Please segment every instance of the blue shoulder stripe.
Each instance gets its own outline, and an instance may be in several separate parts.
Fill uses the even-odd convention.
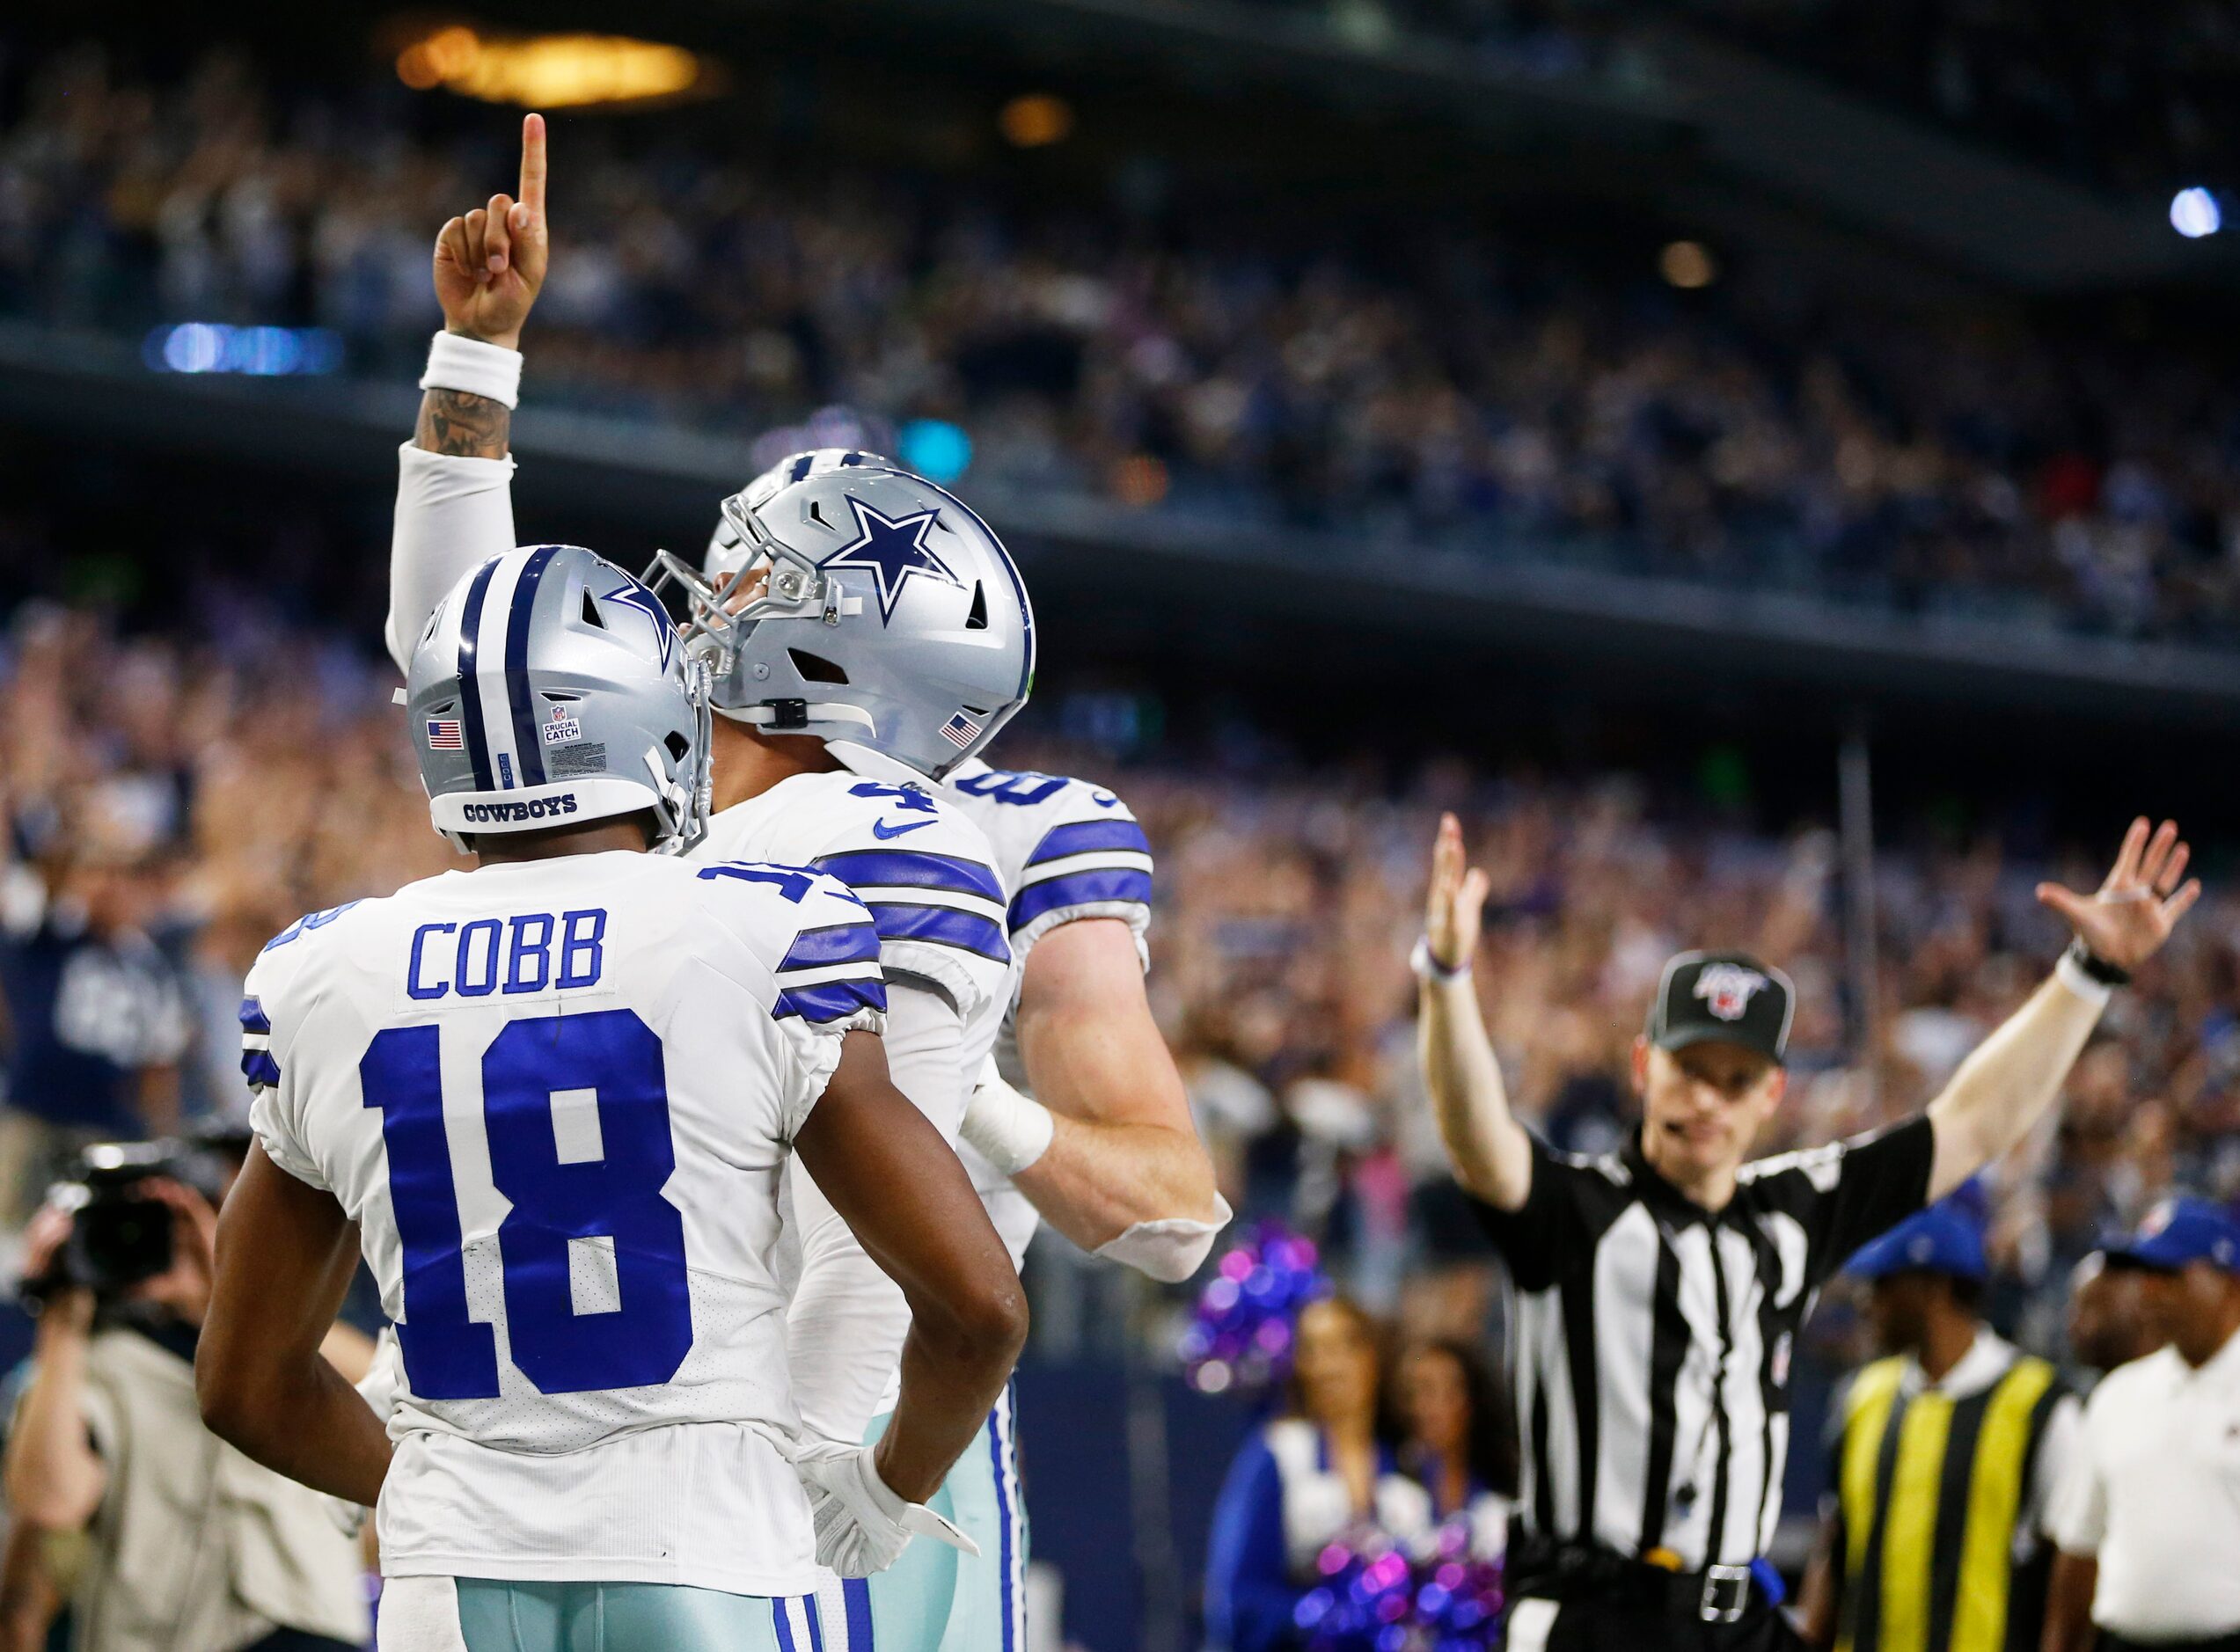
[[[253,1085],[276,1086],[280,1082],[280,1070],[275,1058],[267,1050],[245,1050],[241,1058],[241,1067],[246,1079]]]
[[[954,947],[1002,963],[1008,963],[1011,955],[1003,927],[992,920],[951,907],[893,903],[873,903],[868,907],[880,936],[883,941],[912,941]]]
[[[974,895],[999,903],[1006,898],[994,870],[985,864],[953,856],[897,850],[845,852],[820,858],[812,863],[813,869],[830,874],[853,888],[910,887]]]
[[[270,951],[291,942],[305,932],[317,930],[333,921],[360,903],[361,900],[354,900],[336,907],[309,914],[296,920],[267,943],[261,951]]]
[[[1048,912],[1065,907],[1094,903],[1131,903],[1150,905],[1153,887],[1150,874],[1131,867],[1091,867],[1027,886],[1008,908],[1008,925],[1014,932],[1027,926]]]
[[[879,954],[879,937],[872,923],[859,920],[800,931],[778,968],[778,973],[853,962],[875,962]]]
[[[888,1006],[884,982],[874,976],[838,979],[790,989],[780,993],[772,1011],[773,1020],[797,1016],[815,1025],[844,1019],[867,1009],[883,1012]]]
[[[252,996],[242,998],[238,1014],[239,1022],[245,1033],[267,1034],[271,1032],[271,1023],[258,998]]]
[[[1055,827],[1044,835],[1028,860],[1028,865],[1100,851],[1150,854],[1150,844],[1139,824],[1131,820],[1113,819],[1083,822]]]

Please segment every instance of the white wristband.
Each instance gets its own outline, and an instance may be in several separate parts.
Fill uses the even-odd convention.
[[[499,402],[510,410],[517,406],[523,360],[522,352],[446,331],[437,331],[432,340],[427,367],[418,384],[422,390],[441,389],[473,394]]]
[[[2072,994],[2098,1009],[2105,1009],[2113,996],[2113,988],[2109,983],[2095,979],[2068,952],[2064,952],[2056,963],[2054,976]]]
[[[1468,978],[1471,973],[1471,965],[1468,962],[1451,968],[1440,962],[1431,953],[1428,936],[1419,937],[1409,956],[1409,966],[1420,980],[1426,982],[1452,982]]]
[[[1048,1109],[1005,1082],[990,1062],[984,1071],[969,1102],[960,1130],[961,1137],[1006,1176],[1014,1176],[1037,1161],[1047,1151],[1054,1134],[1054,1118]]]

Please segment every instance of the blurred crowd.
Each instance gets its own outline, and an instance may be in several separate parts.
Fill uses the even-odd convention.
[[[2229,179],[2240,150],[2240,132],[2226,90],[2240,63],[2240,15],[2221,0],[2193,0],[2143,7],[2105,0],[2050,6],[2028,0],[1919,0],[1900,5],[1855,0],[1690,0],[1684,11],[1700,21],[1850,87],[1924,114],[2029,160],[2104,188],[2163,196],[2178,187]]]
[[[945,419],[970,433],[975,478],[1161,513],[1178,532],[1240,525],[1403,556],[1437,548],[2142,636],[2215,641],[2240,632],[2240,404],[2213,363],[1979,323],[1881,316],[1855,295],[1838,310],[1768,274],[1688,294],[1459,215],[1364,216],[1177,201],[1154,162],[1054,206],[916,171],[860,169],[749,128],[721,103],[666,115],[658,129],[580,118],[557,127],[554,270],[529,340],[531,398],[745,434],[840,401],[897,420]],[[328,88],[221,54],[151,82],[87,46],[0,69],[0,317],[138,336],[155,324],[194,320],[318,325],[341,338],[350,371],[398,381],[416,369],[433,323],[428,249],[445,216],[513,180],[510,117],[415,99],[386,79]]]
[[[29,603],[12,610],[0,676],[0,805],[7,822],[5,871],[0,871],[0,971],[7,1044],[5,1108],[0,1115],[0,1208],[13,1232],[90,1142],[167,1134],[205,1120],[245,1121],[249,1095],[240,1072],[238,1012],[243,976],[265,941],[297,917],[445,869],[451,852],[428,828],[425,800],[385,702],[385,672],[343,647],[245,624],[189,643],[121,639],[92,613]]]
[[[1144,820],[1158,856],[1153,993],[1230,1200],[1242,1218],[1277,1215],[1320,1238],[1343,1286],[1415,1333],[1466,1333],[1486,1323],[1493,1268],[1447,1180],[1416,1076],[1406,949],[1417,932],[1427,850],[1438,809],[1457,809],[1495,886],[1481,983],[1518,1108],[1560,1146],[1594,1151],[1627,1128],[1626,1054],[1664,959],[1686,945],[1745,945],[1784,965],[1799,985],[1790,1093],[1768,1148],[1849,1134],[1920,1104],[2049,968],[2062,935],[2031,895],[2039,875],[2090,888],[2110,844],[2051,857],[2005,853],[1995,837],[1947,844],[1891,822],[1877,880],[1880,1017],[1869,1066],[1847,982],[1841,874],[1826,830],[1768,835],[1729,808],[1651,793],[1623,774],[1580,782],[1439,762],[1398,778],[1364,760],[1295,767],[1267,753],[1167,754],[1129,764],[1038,740],[1031,721],[997,755],[1010,764],[1084,771],[1116,786]],[[456,863],[432,830],[388,700],[389,666],[340,640],[284,628],[249,610],[194,609],[191,632],[122,637],[96,612],[30,603],[14,609],[0,654],[0,804],[7,829],[0,964],[7,1020],[4,1195],[19,1214],[84,1142],[244,1111],[235,1012],[242,975],[264,940],[303,913],[393,888]],[[1995,1301],[2029,1341],[2054,1343],[2067,1267],[2170,1187],[2240,1193],[2240,900],[2213,884],[2200,916],[2118,1002],[2071,1085],[2059,1125],[1997,1171]]]

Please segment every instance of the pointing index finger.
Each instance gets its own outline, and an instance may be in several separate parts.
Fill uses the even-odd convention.
[[[545,214],[547,165],[545,122],[541,113],[531,113],[523,119],[519,200],[538,218]]]

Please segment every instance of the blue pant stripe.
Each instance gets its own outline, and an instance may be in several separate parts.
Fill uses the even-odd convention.
[[[797,1652],[789,1621],[788,1603],[785,1597],[775,1597],[772,1601],[772,1619],[780,1652]]]
[[[999,1540],[999,1591],[1002,1621],[1002,1652],[1016,1652],[1014,1630],[1014,1561],[1011,1512],[1011,1491],[1007,1482],[1007,1447],[1005,1416],[1007,1394],[990,1413],[989,1429],[992,1475],[997,1504]]]
[[[808,1620],[810,1642],[810,1652],[824,1652],[817,1597],[813,1594],[804,1597]]]
[[[873,1626],[868,1583],[864,1578],[842,1579],[842,1587],[849,1652],[874,1652]]]

